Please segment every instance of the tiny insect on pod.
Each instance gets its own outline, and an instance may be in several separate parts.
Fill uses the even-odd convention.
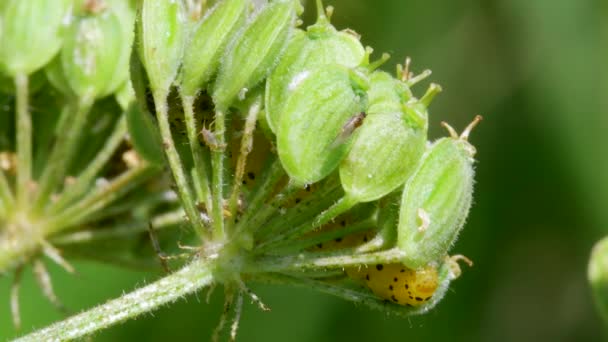
[[[331,173],[338,165],[348,151],[349,144],[345,143],[332,147],[333,143],[346,122],[354,115],[363,111],[366,99],[365,92],[367,86],[366,79],[362,77],[355,71],[337,64],[328,64],[311,71],[309,76],[301,82],[291,95],[286,104],[277,131],[277,148],[281,163],[292,180],[301,184],[309,184],[319,181]]]
[[[362,64],[366,56],[365,50],[357,37],[347,31],[338,31],[330,24],[328,16],[325,12],[321,1],[317,1],[318,18],[315,24],[308,27],[306,31],[297,30],[292,37],[280,62],[267,79],[266,84],[265,104],[266,108],[266,120],[272,131],[276,131],[285,103],[299,82],[307,75],[308,71],[325,64],[334,63],[353,68]]]
[[[409,90],[402,82],[383,72],[375,72],[371,77],[369,96],[368,114],[363,125],[358,129],[350,150],[340,166],[340,179],[347,196],[358,202],[366,202],[378,199],[393,191],[407,180],[423,153],[426,144],[427,122],[426,104],[417,111],[411,109],[413,105],[420,106],[418,102],[410,98]]]
[[[243,98],[246,92],[254,87],[265,78],[275,65],[282,54],[293,31],[297,12],[301,12],[301,4],[296,0],[276,0],[264,7],[260,11],[253,19],[238,35],[226,50],[226,54],[224,55],[212,93],[212,97],[216,106],[225,111],[238,97]]]
[[[482,118],[478,115],[473,122],[468,126],[460,136],[449,126],[444,123],[450,133],[451,137],[438,139],[427,151],[421,160],[415,172],[405,185],[401,204],[398,228],[398,247],[405,255],[402,261],[409,267],[415,269],[440,260],[445,256],[456,239],[466,220],[471,204],[473,188],[474,174],[473,166],[475,149],[467,140],[469,133]]]

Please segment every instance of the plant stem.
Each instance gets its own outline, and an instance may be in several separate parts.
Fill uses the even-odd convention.
[[[265,242],[259,246],[259,250],[265,250],[272,249],[273,247],[294,239],[325,224],[352,208],[357,202],[350,197],[344,196],[333,205],[332,206],[315,217],[313,221],[305,223],[299,226],[294,227],[281,234],[276,237]]]
[[[94,308],[30,334],[16,340],[21,342],[32,341],[60,341],[80,338],[92,333],[151,311],[210,285],[214,281],[213,272],[215,265],[207,260],[197,259],[191,263],[174,273],[144,287]]]
[[[235,228],[235,235],[240,234],[246,227],[250,227],[249,223],[250,219],[255,218],[255,217],[259,210],[264,204],[264,202],[272,193],[282,177],[286,174],[279,160],[274,156],[272,156],[267,170],[264,171],[264,176],[258,187],[254,190],[253,195],[248,204],[247,209],[241,218]]]
[[[123,173],[107,185],[93,192],[73,206],[67,209],[57,216],[44,223],[45,235],[49,236],[58,232],[69,228],[77,224],[80,224],[92,214],[104,208],[121,197],[157,172],[157,169],[148,165],[143,165]]]
[[[28,204],[28,195],[32,178],[32,121],[30,111],[29,113],[28,75],[20,74],[15,77],[17,122],[16,121],[17,157],[17,171],[16,192],[17,202],[19,207],[23,207]]]
[[[184,214],[183,209],[178,209],[155,217],[147,222],[137,222],[121,223],[106,227],[97,227],[91,230],[81,230],[53,238],[49,241],[55,245],[65,245],[81,243],[87,243],[112,239],[119,239],[129,237],[146,232],[151,224],[156,231],[169,227],[185,223]]]
[[[184,114],[188,137],[189,142],[194,162],[194,175],[196,179],[195,183],[197,186],[197,190],[199,201],[202,201],[205,205],[207,212],[209,213],[211,209],[211,198],[209,184],[209,178],[207,172],[207,168],[208,156],[199,145],[198,132],[196,128],[196,122],[193,107],[195,98],[192,96],[186,96],[182,95],[182,101],[184,110]]]
[[[194,198],[178,153],[171,132],[168,115],[167,94],[163,92],[154,94],[154,99],[160,131],[162,137],[166,155],[176,184],[181,201],[187,216],[191,223],[193,228],[203,239],[207,234],[200,216],[199,212],[195,206]]]
[[[224,162],[226,143],[225,139],[226,111],[217,109],[215,112],[215,128],[214,132],[218,146],[212,149],[212,201],[213,201],[211,217],[213,222],[213,241],[222,241],[224,236],[223,197],[223,190]]]
[[[40,212],[49,201],[51,195],[62,181],[69,167],[70,162],[77,148],[77,144],[86,124],[88,115],[94,101],[93,97],[85,95],[77,101],[73,114],[69,116],[69,123],[65,133],[59,132],[56,143],[39,182],[38,194],[34,205],[35,211]]]
[[[259,95],[249,107],[249,109],[241,142],[241,144],[235,172],[234,183],[229,202],[229,212],[233,214],[233,218],[237,218],[237,204],[244,175],[247,158],[253,147],[253,133],[255,129],[258,116],[261,109],[261,98]],[[229,229],[234,226],[234,220],[230,220]]]
[[[76,182],[64,190],[57,202],[53,204],[50,210],[51,213],[58,212],[66,207],[73,200],[86,192],[96,176],[105,165],[115,152],[122,142],[127,131],[126,120],[123,115],[117,123],[111,135],[106,141],[103,148],[98,153],[95,158],[80,175],[76,178]]]
[[[12,192],[6,176],[0,168],[0,217],[7,217],[9,213],[13,212],[12,208],[14,203],[14,200]]]
[[[342,249],[335,253],[329,253],[325,252],[319,253],[301,253],[295,256],[281,257],[266,257],[255,259],[255,264],[250,266],[252,270],[262,270],[268,272],[274,272],[295,271],[305,269],[320,269],[343,268],[347,266],[351,266],[367,264],[388,263],[399,262],[404,258],[405,254],[397,249],[392,249],[385,251],[355,255],[352,249]]]

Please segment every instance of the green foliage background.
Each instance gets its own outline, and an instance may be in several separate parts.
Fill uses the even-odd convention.
[[[474,269],[464,269],[463,277],[455,282],[443,302],[429,314],[407,320],[397,319],[327,296],[302,289],[254,286],[255,291],[273,310],[263,314],[253,305],[246,305],[239,333],[239,341],[399,341],[403,340],[496,341],[597,341],[607,337],[594,310],[586,280],[586,265],[592,244],[608,232],[608,74],[608,2],[599,0],[337,0],[325,3],[337,7],[333,21],[337,27],[350,27],[362,34],[364,43],[375,47],[377,53],[387,51],[393,55],[389,68],[407,55],[412,56],[414,72],[428,67],[433,70],[432,80],[443,85],[444,91],[431,106],[431,137],[445,135],[438,123],[444,119],[460,129],[479,112],[486,118],[470,139],[478,148],[475,205],[454,252],[465,254],[475,261]],[[204,301],[205,294],[189,298],[169,307],[95,336],[96,341],[138,340],[153,341],[176,340],[183,341],[208,340],[221,311],[221,291],[216,291],[209,306]],[[82,262],[76,264],[79,273],[72,277],[50,264],[57,293],[70,309],[77,311],[115,296],[160,276],[158,272],[145,273]],[[41,295],[30,274],[26,275],[21,298],[25,332],[62,318]],[[10,323],[9,297],[10,277],[0,278],[0,341],[17,336]],[[311,6],[307,7],[308,16],[315,14]],[[424,91],[424,85],[417,87],[418,95]]]

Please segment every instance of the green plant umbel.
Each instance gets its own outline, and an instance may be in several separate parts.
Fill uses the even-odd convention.
[[[432,84],[424,95],[416,99],[410,88],[429,75],[429,71],[415,77],[409,70],[409,59],[395,76],[375,70],[389,59],[388,54],[370,63],[371,48],[365,49],[353,31],[337,31],[329,21],[332,11],[317,1],[318,19],[308,29],[299,29],[302,8],[298,0],[273,0],[256,8],[250,0],[218,0],[208,9],[178,0],[140,0],[131,63],[131,81],[137,102],[125,108],[126,114],[120,117],[147,177],[168,165],[183,212],[182,219],[193,233],[188,247],[181,247],[172,236],[160,237],[161,243],[188,249],[180,269],[147,286],[22,338],[26,341],[78,338],[149,311],[210,285],[223,284],[226,298],[225,310],[213,340],[220,338],[228,316],[234,316],[229,337],[235,339],[244,297],[249,296],[264,310],[268,309],[247,287],[248,281],[308,287],[399,316],[426,313],[442,299],[452,281],[461,274],[457,261],[467,258],[447,255],[468,213],[473,173],[459,172],[458,166],[471,168],[472,154],[464,160],[460,146],[471,147],[465,138],[450,138],[427,144],[428,106],[440,88]],[[76,99],[76,113],[88,113],[90,105],[81,99],[96,99],[114,90],[109,79],[91,79],[80,64],[71,65],[62,52],[60,67],[51,63],[50,79],[68,79],[70,99]],[[421,240],[410,234],[409,208],[399,200],[410,197],[433,205],[427,236]],[[37,217],[70,210],[71,202],[60,198],[47,209],[34,200]],[[167,214],[158,208],[141,214],[140,219],[154,219],[153,227],[168,222]],[[441,150],[441,158],[454,161],[448,165],[428,164],[444,140],[457,147]],[[82,50],[95,57],[95,64],[104,69],[110,56],[96,52],[93,42]],[[82,213],[97,207],[83,194],[71,197]],[[104,40],[110,19],[106,17],[72,29],[97,25]],[[133,196],[146,202],[158,188],[146,188]],[[13,203],[13,191],[6,191],[0,212]],[[121,204],[129,211],[142,204],[128,197]],[[129,93],[121,89],[118,99],[127,104]],[[73,241],[77,237],[63,236],[59,241]],[[44,185],[54,193],[60,185]],[[440,179],[419,176],[439,173]],[[393,292],[391,280],[401,287]],[[167,258],[158,251],[164,265]],[[53,227],[63,227],[61,220]]]

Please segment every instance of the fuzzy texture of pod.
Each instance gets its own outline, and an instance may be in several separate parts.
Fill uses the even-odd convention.
[[[185,52],[181,72],[181,93],[185,96],[195,96],[198,91],[205,86],[216,71],[220,63],[220,59],[229,40],[245,22],[249,2],[246,0],[226,0],[220,2],[210,10],[194,28],[188,44],[188,48]]]
[[[420,116],[407,110],[408,105],[402,101],[410,97],[406,86],[383,71],[372,74],[368,96],[369,105],[366,117],[361,127],[356,130],[351,149],[340,165],[340,177],[343,188],[348,196],[358,202],[367,202],[376,200],[395,190],[407,180],[416,166],[425,149],[427,130],[427,115],[425,110]]]
[[[261,82],[276,65],[287,43],[295,22],[296,13],[301,5],[296,0],[277,0],[262,8],[247,26],[243,29],[226,50],[212,93],[212,97],[217,107],[221,110],[225,110],[240,96]]]
[[[123,38],[119,19],[111,11],[105,11],[100,14],[77,19],[71,26],[66,35],[60,54],[61,68],[72,92],[78,97],[91,96],[97,98],[107,95],[118,65],[125,42]],[[125,70],[121,80],[121,83],[125,81],[127,75]]]
[[[0,68],[10,76],[14,76],[18,74],[30,74],[39,69],[49,62],[61,47],[61,33],[64,21],[67,16],[71,1],[67,0],[3,0],[0,4]]]
[[[340,144],[334,144],[346,122],[365,108],[366,98],[365,91],[368,86],[367,81],[354,71],[337,64],[327,64],[313,71],[307,71],[302,80],[287,101],[277,129],[277,147],[279,157],[284,168],[293,181],[302,184],[308,184],[316,182],[327,176],[337,167],[348,151],[350,140]]]
[[[298,82],[297,75],[302,75],[302,71],[311,70],[325,64],[336,63],[346,67],[353,68],[362,64],[366,56],[365,50],[358,38],[351,33],[337,31],[330,23],[326,15],[320,15],[316,24],[308,27],[306,32],[299,30],[292,37],[280,62],[267,79],[265,98],[266,119],[272,131],[276,131],[280,117],[286,101],[293,90],[293,84]]]
[[[473,158],[475,149],[464,139],[456,137],[440,138],[425,153],[418,167],[405,186],[401,204],[398,231],[398,248],[405,253],[404,264],[411,268],[415,269],[440,260],[445,256],[456,239],[466,220],[471,205],[474,179]]]
[[[146,71],[153,94],[168,94],[171,86],[176,77],[185,46],[186,28],[186,15],[182,1],[176,0],[143,0],[140,5],[136,30],[137,36],[137,45],[139,56]]]

